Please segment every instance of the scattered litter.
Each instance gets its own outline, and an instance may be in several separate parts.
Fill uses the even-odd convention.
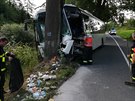
[[[56,89],[58,87],[54,86],[49,87],[52,89]]]
[[[48,71],[42,72],[37,71],[36,73],[30,75],[26,80],[27,85],[26,90],[27,91],[31,94],[28,96],[28,95],[22,100],[20,101],[26,101],[24,100],[32,99],[39,100],[45,98],[46,96],[47,91],[51,90],[49,89],[54,89],[58,88],[56,86],[51,84],[49,81],[51,80],[55,80],[57,78],[56,74],[55,74],[58,69],[58,67],[61,65],[57,62],[53,63],[55,62],[53,60],[51,67],[52,68]],[[16,96],[19,97],[19,95]],[[52,101],[54,101],[53,99]]]
[[[54,58],[50,61],[49,68],[45,67],[41,67],[41,69],[43,68],[47,68],[48,70],[49,71],[45,70],[41,72],[42,71],[38,71],[31,74],[30,75],[26,80],[25,83],[26,83],[26,87],[25,89],[26,93],[24,94],[23,92],[23,95],[19,94],[17,94],[15,98],[14,97],[13,101],[24,101],[35,100],[35,101],[44,99],[48,99],[48,94],[52,94],[50,93],[55,89],[57,89],[58,82],[54,80],[58,79],[57,78],[56,73],[58,72],[56,71],[60,69],[59,67],[61,66],[60,62],[57,62],[56,56],[55,58]],[[52,98],[47,101],[54,101],[54,99]]]
[[[47,80],[52,80],[57,78],[56,75],[52,75],[50,72],[50,75],[47,71],[46,73],[40,72],[38,72],[34,74],[29,75],[31,76],[29,77],[28,77],[26,82],[27,84],[26,90],[31,93],[32,93],[32,95],[33,99],[38,100],[45,98],[46,94],[46,90],[47,92],[51,87],[51,89],[55,89],[58,87],[54,86],[51,86],[51,83]],[[43,86],[42,83],[45,84],[43,88],[42,86]],[[28,100],[28,97],[27,98]]]
[[[51,98],[52,99],[47,100],[50,101],[55,101],[55,100]]]

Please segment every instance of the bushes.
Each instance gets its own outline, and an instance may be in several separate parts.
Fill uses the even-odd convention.
[[[127,21],[127,25],[125,25],[129,28],[130,28],[134,29],[135,27],[135,19],[131,19]]]
[[[110,31],[110,29],[118,27],[117,26],[117,24],[115,22],[111,21],[107,23],[106,26],[106,30],[109,31]]]
[[[28,71],[32,70],[33,66],[34,66],[38,63],[37,54],[35,47],[35,46],[33,47],[34,40],[34,36],[33,31],[29,30],[30,31],[24,31],[23,28],[24,28],[23,24],[4,24],[4,25],[0,27],[0,29],[1,27],[0,32],[3,34],[8,38],[10,43],[5,47],[6,49],[4,50],[9,51],[10,51],[14,53],[20,60],[22,65],[23,70],[26,71],[26,70]]]
[[[31,71],[32,71],[34,66],[38,63],[38,61],[36,49],[31,47],[26,44],[25,45],[21,44],[16,44],[14,45],[8,45],[4,48],[7,48],[4,50],[8,50],[9,52],[13,52],[16,56],[17,57],[20,59],[22,67],[25,72],[28,71],[26,72]]]
[[[24,29],[23,24],[6,24],[2,26],[1,27],[0,32],[4,34],[6,37],[7,35],[7,39],[8,38],[10,42],[15,43],[21,42],[22,43],[27,43],[32,44],[34,41],[34,32],[30,30],[29,31],[25,31],[24,32],[23,27]]]

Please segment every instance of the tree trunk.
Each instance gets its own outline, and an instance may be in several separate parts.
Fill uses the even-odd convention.
[[[46,20],[45,24],[46,28],[45,26],[45,60],[48,60],[57,55],[58,50],[59,46],[60,31],[60,23],[61,19],[60,21],[61,16],[59,15],[61,15],[60,11],[61,13],[60,6],[60,0],[47,0],[46,3],[46,18],[45,22]]]

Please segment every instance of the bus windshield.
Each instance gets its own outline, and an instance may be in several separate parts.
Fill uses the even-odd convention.
[[[42,13],[38,13],[36,18],[35,21],[36,22],[35,25],[37,33],[37,37],[39,41],[39,42],[43,42],[44,41],[45,33],[45,14],[46,16],[45,12],[40,12]]]

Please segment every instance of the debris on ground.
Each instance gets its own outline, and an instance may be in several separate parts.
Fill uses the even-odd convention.
[[[54,99],[52,98],[55,93],[56,95],[56,92],[54,92],[60,85],[61,84],[75,72],[75,68],[71,69],[73,67],[70,67],[67,65],[62,66],[61,62],[55,58],[53,58],[50,62],[48,67],[48,64],[44,65],[40,66],[42,67],[38,67],[39,69],[34,70],[34,72],[29,75],[26,79],[25,84],[23,91],[20,90],[15,96],[16,97],[13,97],[12,101],[35,101],[39,100],[48,101],[54,101]],[[45,70],[43,69],[48,68]],[[12,100],[7,100],[10,101]]]

